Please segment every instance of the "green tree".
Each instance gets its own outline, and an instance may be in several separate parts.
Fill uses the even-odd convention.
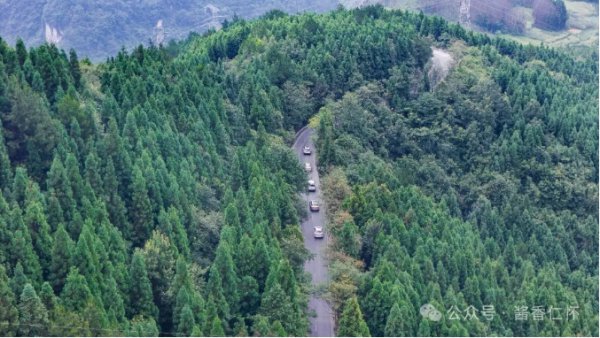
[[[49,271],[49,279],[53,287],[57,294],[61,292],[66,280],[72,260],[73,247],[74,245],[72,240],[65,229],[63,224],[61,223],[54,234],[54,238]]]
[[[133,255],[130,271],[129,304],[129,313],[133,316],[138,315],[145,316],[149,318],[156,318],[158,314],[158,310],[153,300],[152,287],[149,279],[144,256],[141,250],[136,250]]]
[[[29,283],[29,280],[25,274],[23,270],[23,265],[19,262],[17,262],[13,271],[13,275],[9,283],[13,292],[14,295],[20,294],[23,290],[25,284]]]
[[[159,330],[153,318],[148,318],[140,315],[134,317],[131,321],[130,327],[127,333],[127,336],[136,337],[159,337]]]
[[[404,319],[400,310],[398,303],[393,305],[388,316],[387,321],[384,332],[385,336],[391,337],[406,336],[410,335],[410,332],[406,332],[404,324]]]
[[[74,49],[70,49],[69,52],[69,70],[74,82],[75,86],[79,89],[81,86],[81,71],[77,55]]]
[[[230,246],[222,241],[217,248],[212,268],[217,269],[221,278],[221,284],[226,300],[229,305],[232,316],[239,310],[239,287],[238,289],[239,282],[233,262]]]
[[[36,253],[39,258],[44,277],[48,276],[50,263],[52,257],[51,253],[53,245],[53,241],[50,232],[50,227],[46,220],[46,217],[44,213],[43,206],[37,201],[33,201],[27,204],[24,217],[24,221],[32,237],[32,243]]]
[[[252,331],[254,336],[256,337],[265,336],[270,336],[271,334],[271,329],[268,322],[268,318],[264,316],[260,315],[256,315],[254,319],[254,323],[252,327]]]
[[[175,266],[178,254],[177,249],[167,236],[159,231],[155,230],[152,234],[151,238],[146,242],[142,251],[149,279],[152,286],[154,304],[161,310],[158,325],[162,328],[170,326],[173,316],[172,311],[174,303],[174,295],[169,294],[169,289],[175,274]]]
[[[88,303],[92,301],[92,295],[85,277],[80,274],[77,268],[72,267],[69,272],[63,289],[60,296],[62,303],[68,311],[80,312],[84,310]]]
[[[141,247],[149,236],[151,231],[149,230],[153,228],[153,215],[151,203],[148,195],[148,191],[146,185],[146,181],[140,169],[137,166],[133,168],[133,177],[130,189],[131,195],[130,221],[132,225],[131,238],[132,241],[135,246]]]
[[[177,335],[186,337],[191,336],[193,331],[196,324],[195,321],[194,316],[191,309],[188,305],[185,305],[181,311],[177,327]]]
[[[48,314],[47,310],[35,291],[32,285],[28,283],[24,287],[20,297],[19,308],[19,334],[26,336],[43,336],[47,334],[48,326]]]
[[[214,337],[224,337],[225,333],[222,322],[221,321],[218,316],[214,317],[214,318],[212,322],[210,331],[209,336]]]
[[[0,327],[0,335],[7,336],[15,336],[19,322],[18,316],[19,314],[16,305],[14,294],[9,284],[9,281],[5,270],[4,265],[0,264],[0,322],[3,323]]]
[[[361,337],[369,337],[370,333],[367,325],[364,320],[356,297],[351,297],[353,298],[348,299],[345,306],[340,318],[339,323],[338,332],[338,336]]]

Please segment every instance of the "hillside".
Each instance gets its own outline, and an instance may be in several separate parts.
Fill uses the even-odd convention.
[[[335,313],[338,336],[547,336],[598,336],[598,58],[579,60],[553,48],[529,46],[465,30],[438,17],[373,7],[296,16],[273,10],[255,21],[235,20],[219,31],[193,37],[167,48],[153,46],[121,51],[103,63],[81,62],[75,52],[66,53],[49,44],[32,48],[0,42],[0,335],[255,336],[305,336],[309,334],[308,300],[311,293],[324,292]],[[303,266],[309,258],[299,226],[308,208],[299,198],[307,179],[291,147],[295,132],[309,123],[317,130],[318,164],[326,210],[331,282],[321,290],[313,290]]]
[[[90,1],[78,0],[0,0],[0,36],[13,45],[20,36],[28,45],[38,45],[45,42],[54,42],[61,48],[68,50],[73,47],[81,57],[87,57],[95,61],[103,61],[106,57],[114,55],[124,46],[130,48],[143,43],[184,39],[192,32],[203,32],[211,28],[218,28],[225,19],[231,20],[235,15],[244,18],[254,18],[272,9],[278,9],[288,12],[299,12],[303,11],[320,12],[334,9],[337,5],[337,1],[297,0],[293,1],[273,0],[246,1],[240,0],[142,0],[138,1],[116,0]]]
[[[598,0],[564,0],[565,10],[562,21],[557,22],[552,18],[561,16],[557,8],[552,7],[553,0],[470,0],[470,19],[471,27],[478,31],[494,34],[524,43],[531,43],[537,45],[543,43],[548,46],[561,47],[576,52],[572,55],[581,55],[591,49],[597,49],[599,32],[598,23]],[[349,8],[370,4],[381,4],[387,8],[417,11],[422,11],[430,15],[437,15],[454,22],[459,21],[461,0],[340,0],[340,3]]]

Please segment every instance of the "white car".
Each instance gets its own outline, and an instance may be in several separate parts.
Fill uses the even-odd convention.
[[[306,155],[311,155],[311,148],[308,146],[304,146],[303,150],[303,154]]]
[[[308,190],[309,192],[313,192],[316,191],[316,186],[314,180],[309,180],[308,183]]]
[[[307,162],[306,162],[304,166],[305,171],[307,172],[311,172],[312,170],[311,164]]]
[[[320,239],[324,237],[324,235],[323,228],[320,226],[316,226],[315,225],[313,235],[314,233],[314,238]]]

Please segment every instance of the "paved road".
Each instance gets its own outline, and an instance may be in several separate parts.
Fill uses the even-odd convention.
[[[301,225],[305,247],[314,255],[313,259],[306,262],[304,267],[306,271],[312,275],[312,286],[324,285],[329,279],[327,264],[326,250],[328,234],[325,225],[326,221],[321,194],[321,187],[318,173],[316,169],[316,152],[311,137],[314,131],[310,128],[306,128],[298,134],[294,143],[293,148],[297,155],[303,166],[305,162],[309,162],[313,169],[309,174],[309,178],[315,181],[317,188],[317,192],[303,193],[302,197],[306,203],[306,207],[308,211],[308,201],[312,199],[320,201],[321,210],[318,212],[309,212],[308,218],[303,221]],[[311,330],[310,335],[318,337],[329,336],[334,336],[334,326],[333,313],[329,304],[322,298],[311,295],[309,301],[309,310],[314,310],[316,314],[316,318],[311,318]],[[316,225],[321,225],[325,231],[325,239],[315,239],[313,236],[313,227]],[[303,155],[303,147],[308,144],[312,150],[311,156]]]

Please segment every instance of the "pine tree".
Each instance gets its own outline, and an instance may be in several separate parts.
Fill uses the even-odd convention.
[[[284,337],[288,336],[283,326],[280,321],[275,321],[272,326],[271,331],[272,333],[273,331],[274,336],[279,337]]]
[[[0,120],[0,191],[8,191],[7,189],[9,188],[12,181],[12,169],[10,160],[7,149],[5,143],[3,128],[1,118]]]
[[[80,200],[84,195],[83,193],[84,189],[84,184],[77,159],[71,152],[67,156],[65,163],[65,167],[66,175],[70,184],[72,193],[75,200]]]
[[[214,318],[212,322],[209,336],[214,337],[224,337],[225,333],[222,322],[218,316],[214,317]]]
[[[136,166],[133,170],[133,178],[130,189],[132,202],[129,215],[132,226],[131,239],[135,247],[141,247],[149,236],[151,231],[149,230],[153,228],[153,214],[151,205],[145,180],[141,170]]]
[[[50,232],[50,227],[46,220],[42,205],[37,201],[33,201],[27,204],[24,217],[24,221],[30,232],[32,239],[33,246],[39,258],[41,266],[43,269],[43,275],[48,277],[50,262],[52,258],[51,253],[53,242]]]
[[[41,267],[37,256],[33,250],[33,247],[31,242],[31,238],[27,229],[24,229],[24,226],[20,217],[18,217],[18,222],[22,224],[18,227],[21,229],[15,231],[14,236],[11,241],[12,261],[15,262],[22,262],[25,275],[34,283],[40,283],[42,279]]]
[[[127,336],[136,337],[158,337],[159,334],[159,330],[153,318],[149,318],[142,316],[135,316],[131,321],[130,327],[128,331]]]
[[[84,310],[88,303],[92,301],[92,295],[85,277],[79,274],[78,268],[72,267],[69,272],[63,289],[60,296],[62,304],[65,306],[66,310],[80,313]]]
[[[268,318],[264,316],[260,315],[256,315],[254,319],[254,323],[252,327],[253,336],[257,337],[261,337],[270,336],[271,334],[271,329],[268,322]]]
[[[21,293],[19,305],[19,334],[26,336],[43,336],[47,335],[48,325],[48,314],[47,310],[36,293],[35,290],[31,284],[27,283],[24,288],[22,293]]]
[[[180,336],[186,337],[191,335],[193,331],[196,324],[195,321],[194,316],[191,309],[188,305],[185,305],[181,311],[177,327],[177,335]]]
[[[0,324],[0,335],[5,336],[15,336],[19,324],[18,313],[14,294],[9,284],[8,277],[5,270],[4,265],[0,264]]]
[[[57,304],[57,299],[53,290],[51,286],[48,282],[44,282],[41,289],[40,294],[39,296],[42,302],[48,311],[50,312],[54,310]]]
[[[105,283],[107,285],[106,290],[103,294],[103,303],[107,314],[110,318],[112,316],[117,323],[121,323],[125,321],[125,307],[123,298],[119,290],[116,281],[111,275]]]
[[[254,262],[253,266],[254,276],[257,281],[259,285],[259,289],[261,292],[264,290],[266,281],[269,271],[271,264],[271,258],[267,247],[264,239],[261,237],[255,241],[254,256]]]
[[[150,318],[156,318],[158,314],[158,310],[153,300],[152,289],[145,263],[143,254],[140,250],[136,250],[133,255],[130,271],[129,306],[129,313],[132,315],[141,315]]]
[[[30,282],[26,275],[25,275],[22,264],[18,261],[13,271],[13,275],[9,283],[14,295],[20,295],[22,292],[25,285],[26,284]]]
[[[213,265],[210,270],[208,282],[206,288],[207,293],[206,296],[207,302],[211,305],[215,307],[216,311],[216,315],[223,318],[229,318],[231,313],[229,305],[226,300],[221,282],[221,276],[219,270]],[[209,317],[208,319],[213,320]]]
[[[92,227],[91,220],[87,220],[84,224],[75,248],[72,260],[73,264],[86,279],[89,287],[93,294],[97,296],[100,292],[101,272],[100,260],[97,254],[96,245],[97,237]]]
[[[60,223],[54,235],[54,240],[52,249],[50,266],[49,271],[49,279],[56,293],[60,294],[65,283],[72,260],[73,247],[74,245],[72,240],[62,224]]]
[[[221,283],[226,300],[229,305],[232,316],[235,315],[239,309],[239,293],[238,286],[239,282],[232,259],[230,246],[224,242],[222,240],[217,248],[217,249],[213,263],[213,268],[217,269],[221,277]]]
[[[79,63],[77,55],[74,49],[70,49],[69,52],[69,70],[74,82],[75,86],[77,89],[81,88],[81,72]]]
[[[12,200],[17,203],[18,203],[21,208],[24,207],[26,195],[26,190],[28,185],[30,181],[27,175],[27,172],[25,168],[19,166],[15,170],[15,174],[12,183]]]
[[[254,315],[258,309],[260,302],[259,286],[255,279],[251,276],[244,276],[241,280],[239,285],[240,305],[240,313],[243,315]]]
[[[243,318],[239,317],[237,317],[234,323],[233,331],[233,335],[237,336],[238,337],[245,337],[249,336],[246,324]]]
[[[352,297],[347,301],[339,321],[338,333],[337,334],[338,336],[359,337],[369,337],[370,333],[367,325],[364,320],[356,297]]]
[[[55,195],[59,202],[62,211],[67,220],[71,219],[74,207],[76,205],[73,197],[73,193],[66,170],[59,156],[55,156],[49,171],[46,184],[50,193]]]
[[[28,54],[24,43],[22,39],[18,38],[15,45],[15,50],[17,58],[18,64],[19,66],[23,66],[25,62],[28,58]]]
[[[410,335],[410,332],[406,332],[401,312],[397,302],[392,308],[389,314],[385,328],[385,336],[394,337],[402,336],[406,336]]]
[[[148,277],[151,283],[155,302],[160,311],[161,316],[158,321],[159,327],[164,328],[170,326],[173,316],[172,311],[176,294],[170,294],[169,289],[175,274],[175,265],[178,254],[177,249],[167,236],[157,230],[155,230],[144,246],[143,253],[148,273]]]
[[[293,305],[290,300],[289,296],[285,294],[279,283],[275,282],[263,295],[259,311],[260,314],[268,318],[271,322],[277,320],[284,324],[285,330],[294,336],[299,330],[298,324],[295,314]]]

